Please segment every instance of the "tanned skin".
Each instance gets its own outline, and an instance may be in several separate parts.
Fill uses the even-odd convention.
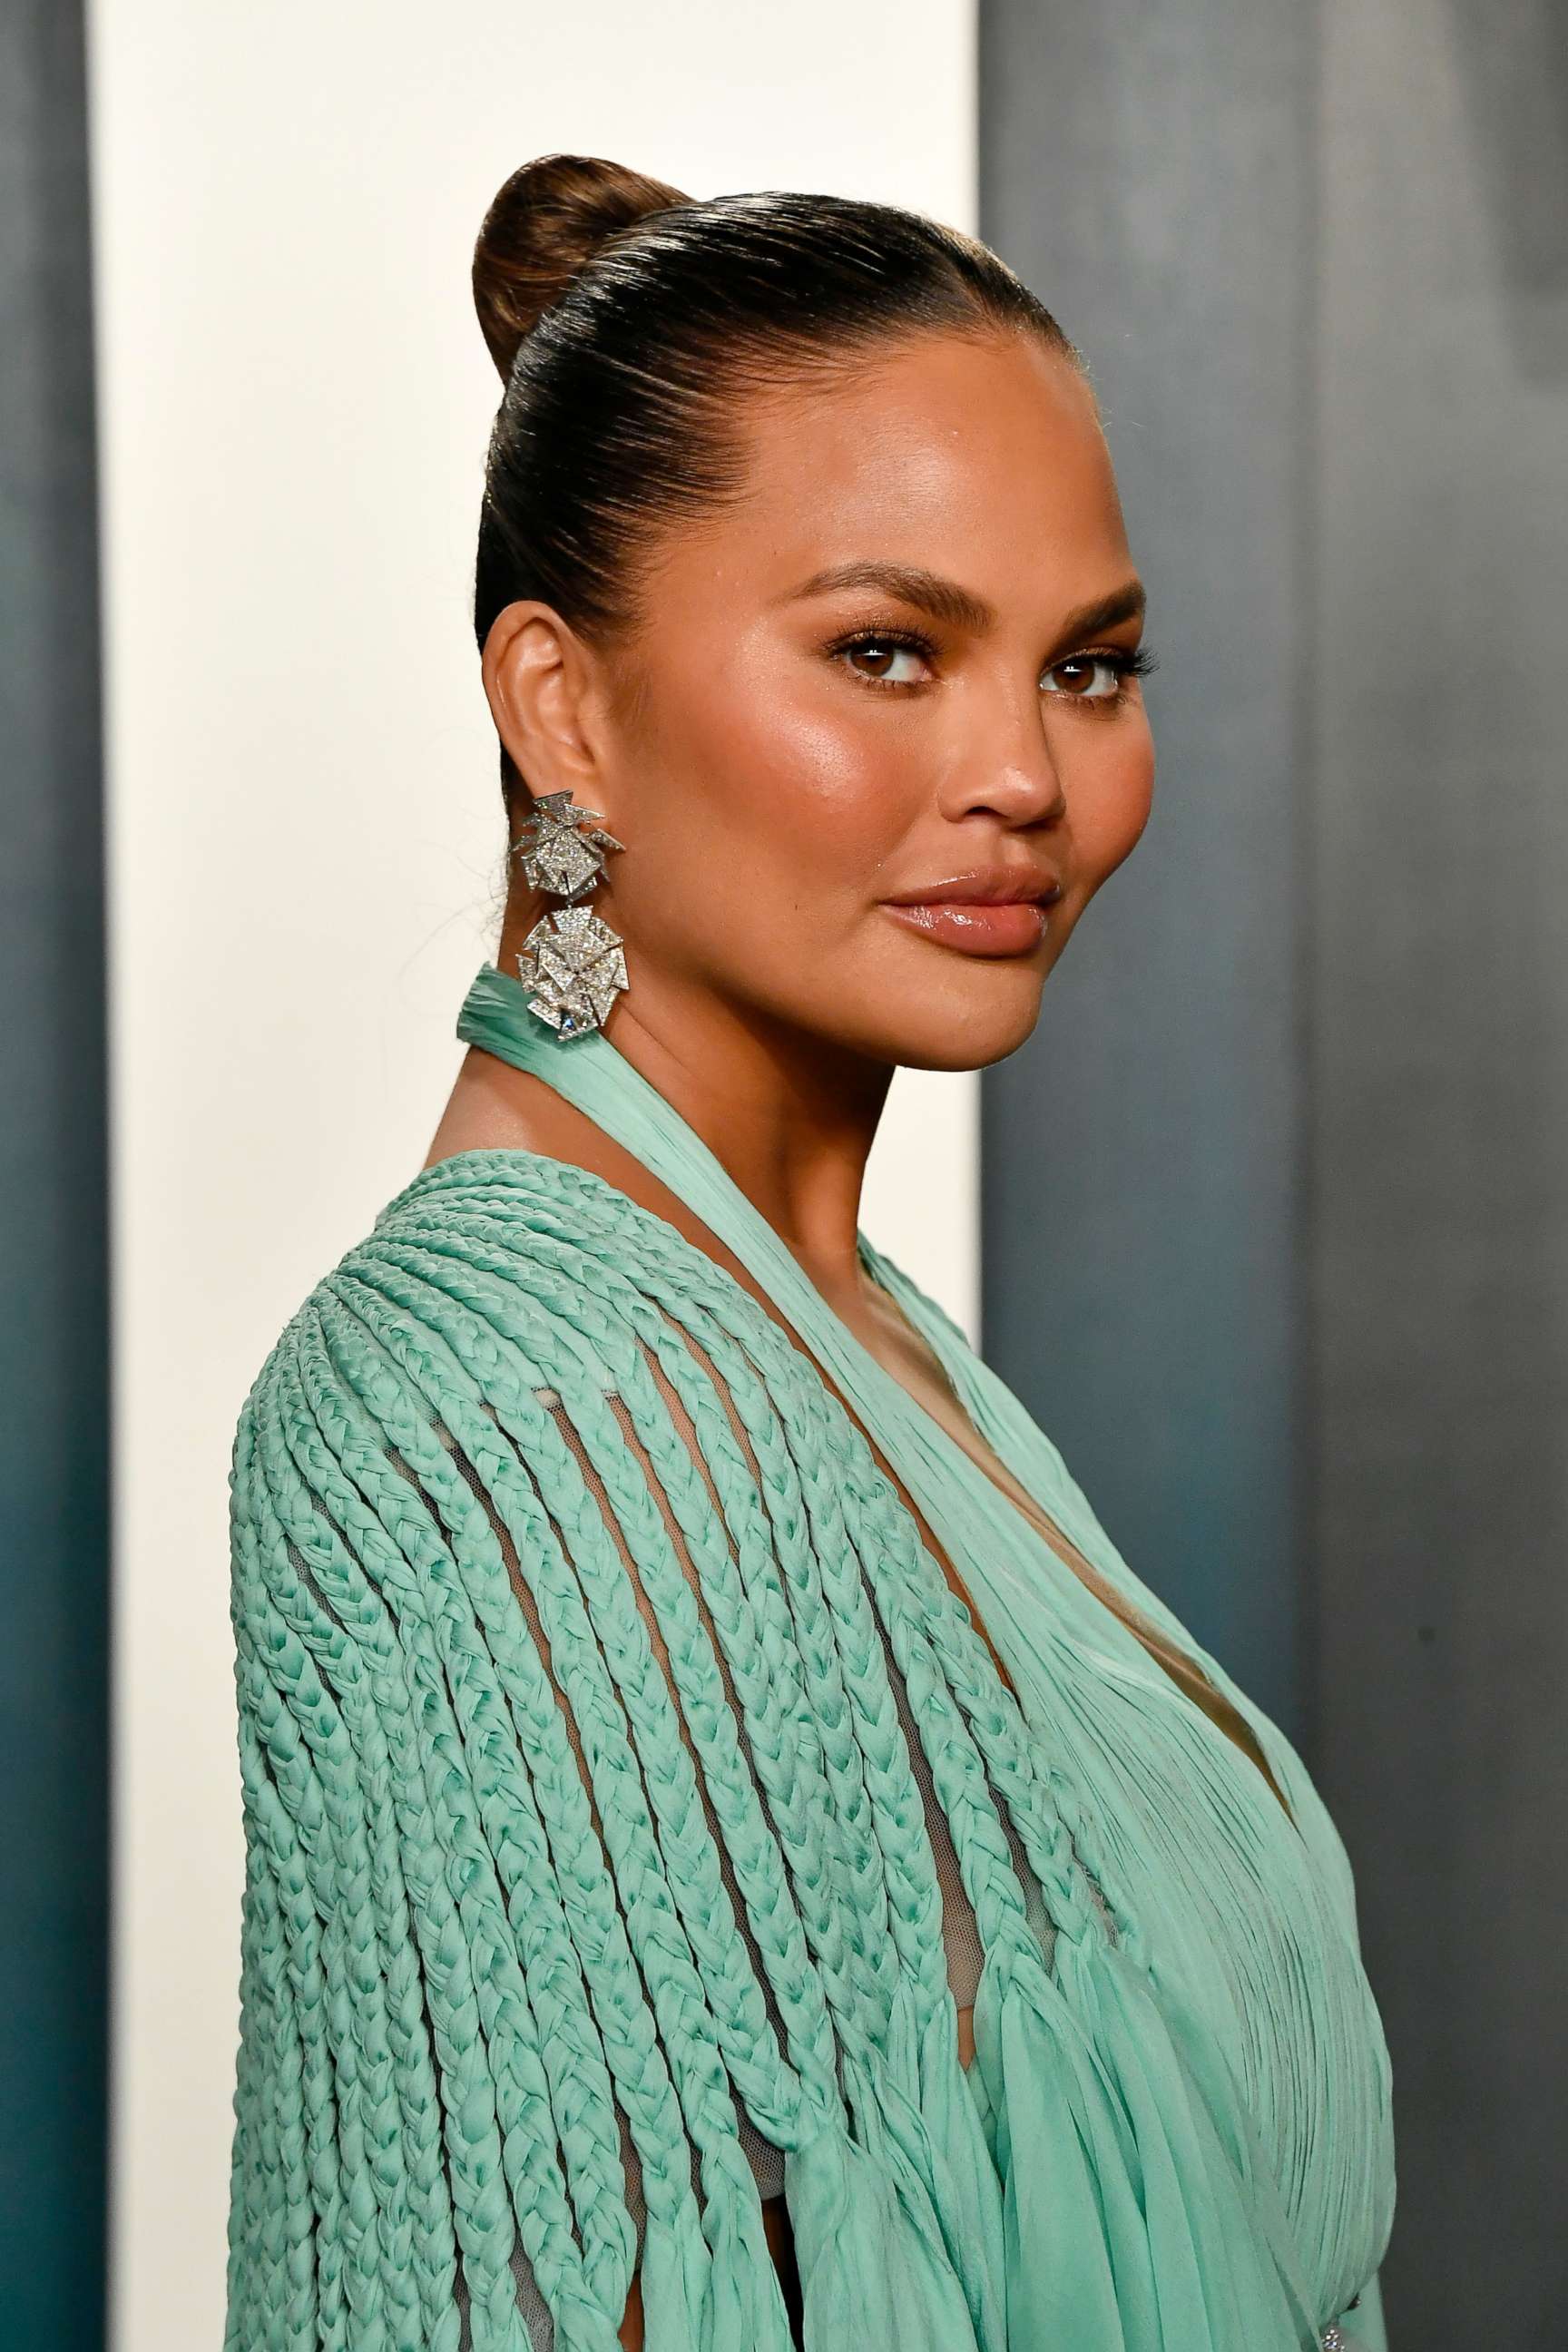
[[[605,1035],[705,1140],[843,1323],[968,1453],[1265,1772],[1251,1735],[1202,1675],[1127,1609],[984,1444],[924,1343],[860,1267],[856,1243],[864,1170],[894,1068],[978,1069],[1013,1052],[1035,1028],[1045,982],[1089,902],[1137,844],[1151,812],[1155,752],[1139,684],[1113,666],[1139,646],[1143,606],[1108,450],[1089,389],[1073,365],[1021,333],[908,340],[838,383],[760,394],[742,421],[751,459],[744,497],[721,515],[669,532],[640,574],[640,625],[610,653],[590,647],[543,603],[524,599],[499,614],[483,651],[483,683],[500,737],[534,794],[569,791],[623,843],[593,904],[625,940],[630,985],[609,1013]],[[756,1284],[680,1200],[542,1082],[476,1047],[465,1058],[427,1159],[488,1147],[521,1148],[588,1169],[679,1229],[758,1296]],[[981,867],[1060,882],[1041,940],[1021,953],[970,954],[889,911],[887,900]],[[880,585],[799,593],[819,574],[851,564],[897,566],[956,584],[978,608],[934,614]],[[517,864],[496,961],[506,971],[546,903],[526,891]],[[782,2197],[763,2205],[768,2234],[798,2333],[798,2286]],[[619,2338],[629,2352],[643,2345],[641,2294],[635,2283]],[[960,2058],[973,2057],[972,2011],[959,2011]],[[1110,604],[1121,616],[1085,628],[1083,614]],[[930,652],[888,640],[889,631],[928,639]]]

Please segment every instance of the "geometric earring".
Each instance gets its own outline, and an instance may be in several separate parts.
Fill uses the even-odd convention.
[[[621,939],[582,901],[594,889],[604,872],[605,853],[624,846],[599,824],[597,812],[574,808],[569,791],[541,796],[511,850],[519,856],[529,886],[566,900],[564,907],[546,914],[530,933],[517,959],[520,975],[531,990],[530,1009],[564,1039],[599,1027],[628,983]]]

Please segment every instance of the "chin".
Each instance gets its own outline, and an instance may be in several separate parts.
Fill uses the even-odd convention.
[[[996,974],[984,987],[946,992],[912,1003],[907,996],[887,1021],[882,1058],[901,1066],[954,1072],[977,1070],[1001,1061],[1026,1043],[1038,1023],[1043,981],[1037,971],[1020,971],[999,985]]]
[[[1007,957],[973,956],[900,933],[895,941],[879,940],[876,951],[850,964],[824,962],[821,974],[833,971],[832,1014],[823,1024],[853,1049],[886,1065],[950,1072],[978,1070],[1005,1059],[1026,1043],[1037,1024],[1046,982],[1066,943],[1065,932],[1033,954]]]

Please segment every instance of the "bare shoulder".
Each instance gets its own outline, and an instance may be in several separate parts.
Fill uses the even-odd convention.
[[[588,1171],[640,1207],[673,1227],[758,1297],[755,1282],[737,1258],[677,1193],[584,1113],[531,1074],[513,1067],[479,1047],[469,1047],[426,1156],[426,1168],[467,1152],[499,1150],[528,1152]]]

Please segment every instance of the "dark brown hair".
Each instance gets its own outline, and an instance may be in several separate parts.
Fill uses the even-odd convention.
[[[872,347],[923,332],[1030,331],[1088,374],[1079,352],[1042,304],[992,251],[963,233],[900,207],[817,194],[762,191],[694,201],[673,187],[599,158],[553,152],[525,164],[506,181],[487,212],[473,255],[473,291],[479,321],[504,386],[489,447],[476,567],[474,625],[481,650],[498,612],[520,597],[543,601],[590,643],[605,644],[636,629],[640,558],[670,524],[744,495],[745,443],[735,423],[750,394],[785,391],[862,363]],[[509,804],[521,781],[503,749],[501,782]]]

